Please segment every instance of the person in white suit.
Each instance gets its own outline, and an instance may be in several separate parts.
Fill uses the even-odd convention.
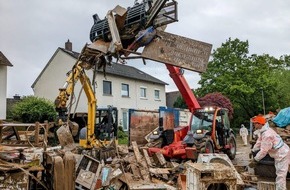
[[[244,125],[245,124],[242,124],[240,129],[239,133],[242,138],[244,145],[245,146],[247,146],[248,130]]]

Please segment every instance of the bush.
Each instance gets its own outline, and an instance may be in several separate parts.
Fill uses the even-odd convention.
[[[121,144],[128,144],[128,135],[123,129],[120,125],[118,128],[118,143]]]
[[[33,96],[25,96],[27,97],[23,97],[22,101],[19,102],[14,105],[12,109],[12,116],[14,120],[25,123],[33,123],[37,121],[39,122],[43,122],[46,120],[50,121],[54,121],[56,117],[56,112],[54,106],[54,104],[50,101],[46,99]]]

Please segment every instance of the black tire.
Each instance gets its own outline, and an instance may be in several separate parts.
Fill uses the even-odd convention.
[[[229,144],[231,148],[230,149],[226,151],[226,153],[231,160],[235,159],[237,149],[236,142],[235,138],[233,134],[230,134],[230,136],[228,140],[228,146]]]
[[[215,152],[214,149],[213,143],[211,139],[209,138],[211,137],[207,137],[203,139],[202,140],[200,144],[196,146],[198,150],[199,153],[213,153]]]

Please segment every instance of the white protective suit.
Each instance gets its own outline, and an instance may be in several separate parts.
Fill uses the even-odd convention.
[[[242,138],[244,145],[247,145],[248,131],[246,127],[245,129],[245,127],[242,123],[239,133]]]
[[[266,123],[260,130],[260,134],[255,145],[254,146],[252,151],[256,151],[260,150],[256,155],[254,158],[256,161],[260,161],[262,159],[268,154],[273,158],[275,159],[276,176],[276,190],[286,190],[286,178],[290,161],[290,153],[288,145],[284,143],[282,139],[274,130],[270,128],[268,123]]]

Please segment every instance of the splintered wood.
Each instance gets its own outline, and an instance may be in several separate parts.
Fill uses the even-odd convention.
[[[123,146],[118,146],[118,156],[114,158],[107,164],[102,164],[87,155],[83,155],[78,163],[76,173],[77,177],[76,182],[76,189],[94,189],[105,188],[118,190],[122,189],[139,190],[145,190],[165,189],[176,190],[176,188],[168,184],[167,183],[174,178],[175,174],[173,171],[175,166],[171,164],[167,167],[167,163],[162,154],[157,154],[157,164],[148,154],[146,148],[140,149],[136,141],[133,141],[131,147]],[[159,182],[156,182],[157,178]]]
[[[257,189],[260,190],[275,190],[276,188],[275,184],[276,183],[272,182],[259,181],[257,185]]]

